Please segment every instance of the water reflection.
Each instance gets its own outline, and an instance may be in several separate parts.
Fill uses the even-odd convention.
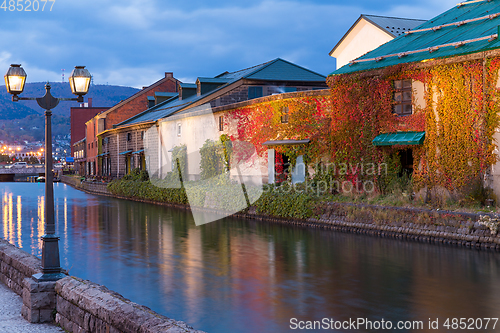
[[[427,324],[428,319],[455,317],[475,318],[496,317],[500,304],[498,280],[500,276],[499,254],[336,233],[327,231],[303,229],[259,222],[229,219],[197,227],[189,213],[156,206],[87,195],[62,184],[55,184],[56,222],[60,243],[62,264],[71,274],[103,284],[131,299],[170,317],[185,321],[197,328],[212,332],[288,332],[290,319],[307,320],[365,318],[372,320],[421,320]],[[39,238],[43,233],[44,189],[36,184],[2,183],[1,191],[3,224],[1,236],[39,256],[41,252]]]
[[[18,197],[17,195],[17,237],[19,245],[19,247],[23,248],[22,247],[22,202],[20,194]]]

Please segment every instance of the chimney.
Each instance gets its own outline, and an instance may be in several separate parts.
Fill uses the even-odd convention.
[[[173,78],[173,72],[165,72],[165,78]]]
[[[88,107],[91,108],[92,106],[92,98],[89,97],[88,100]]]

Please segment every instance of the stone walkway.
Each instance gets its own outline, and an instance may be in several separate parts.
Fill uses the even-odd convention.
[[[47,333],[64,332],[62,329],[54,325],[48,324],[32,324],[27,321],[21,316],[22,298],[12,291],[1,282],[0,283],[0,333]]]

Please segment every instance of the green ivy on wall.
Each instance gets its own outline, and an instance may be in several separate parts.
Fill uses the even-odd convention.
[[[200,154],[201,158],[200,161],[201,179],[207,179],[215,177],[229,171],[230,165],[230,160],[232,147],[230,138],[225,134],[220,136],[219,140],[215,141],[207,139],[204,144],[200,149]]]

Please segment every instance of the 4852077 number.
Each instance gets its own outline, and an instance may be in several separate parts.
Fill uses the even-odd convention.
[[[34,11],[45,11],[47,8],[47,11],[52,11],[54,5],[56,0],[3,0],[2,5],[1,3],[0,9],[3,9],[5,11],[12,11],[10,12],[19,11],[27,11],[25,12]],[[46,5],[49,3],[49,6]]]

